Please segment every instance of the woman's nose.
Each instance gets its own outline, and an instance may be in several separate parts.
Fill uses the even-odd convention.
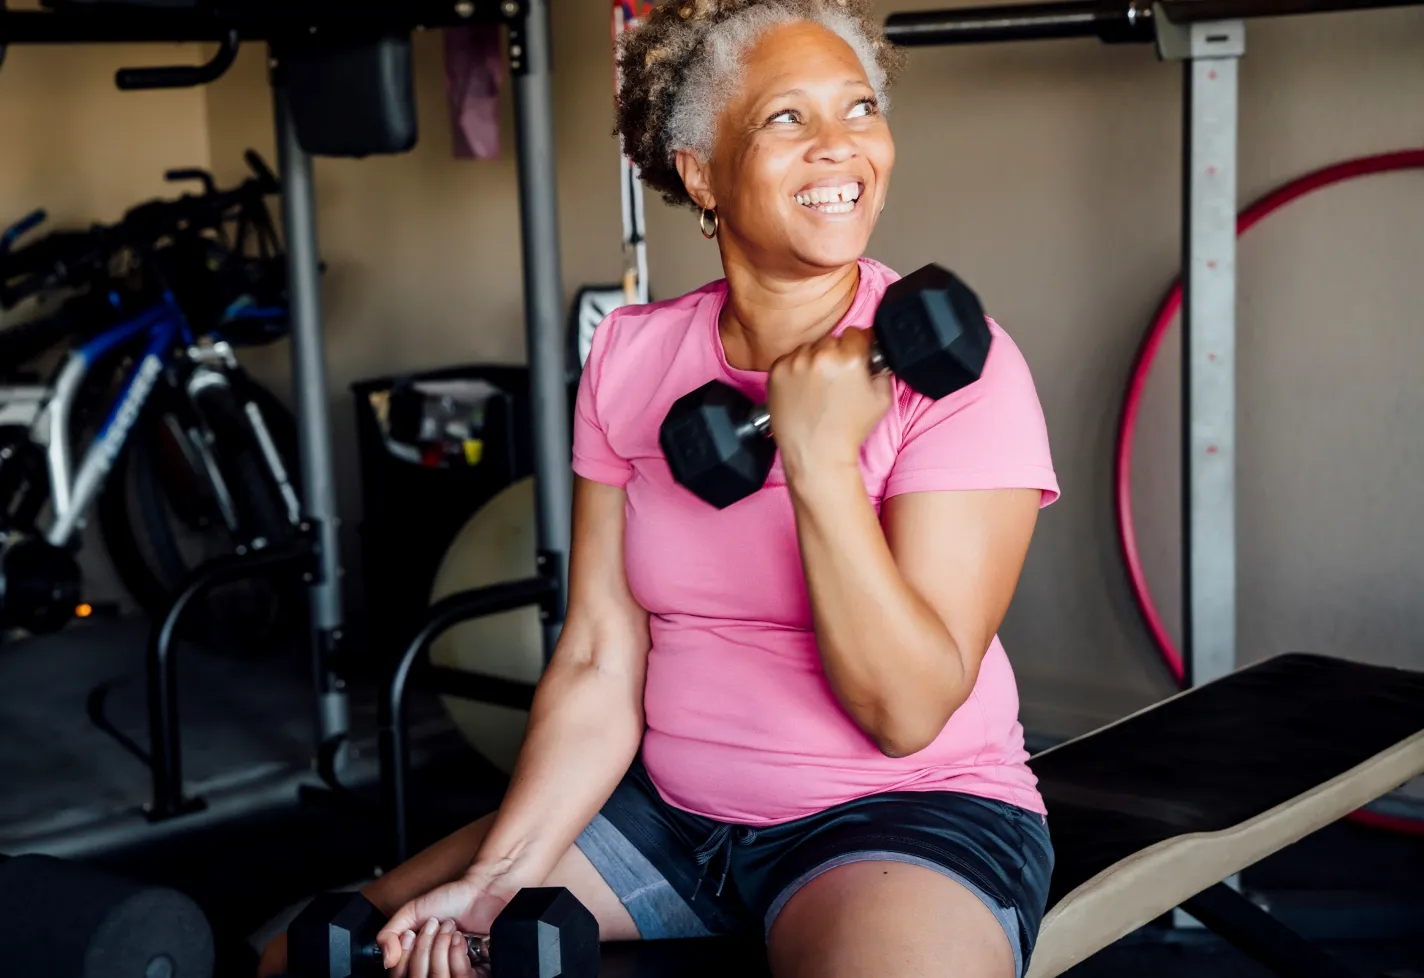
[[[855,135],[842,125],[832,123],[819,126],[815,129],[807,155],[808,161],[821,162],[842,163],[857,155],[857,146]]]

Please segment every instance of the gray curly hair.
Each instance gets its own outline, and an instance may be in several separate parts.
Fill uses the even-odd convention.
[[[747,51],[761,35],[774,26],[799,21],[818,23],[845,40],[859,58],[883,112],[889,109],[888,89],[903,63],[903,53],[884,38],[883,31],[871,16],[869,0],[670,0],[655,7],[641,26],[621,36],[616,57],[620,73],[616,131],[624,151],[638,168],[645,183],[674,205],[693,205],[673,162],[678,151],[689,151],[703,161],[711,157],[718,115],[731,91]]]

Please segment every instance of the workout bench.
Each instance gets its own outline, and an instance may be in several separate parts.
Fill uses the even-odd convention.
[[[1354,663],[1321,656],[1294,654],[1274,658],[1178,695],[1116,723],[1037,755],[1030,763],[1047,806],[1056,855],[1047,913],[1032,960],[1028,978],[1050,978],[1177,906],[1281,976],[1346,977],[1350,972],[1221,881],[1424,773],[1424,674]]]

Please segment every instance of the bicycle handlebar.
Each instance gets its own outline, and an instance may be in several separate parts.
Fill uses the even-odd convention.
[[[77,285],[101,272],[115,255],[126,249],[155,244],[166,236],[184,230],[197,231],[221,226],[234,210],[261,203],[265,196],[281,191],[277,179],[258,154],[250,150],[244,156],[254,175],[228,191],[211,190],[199,195],[184,194],[180,198],[151,200],[133,207],[115,225],[95,225],[85,231],[55,231],[18,250],[8,250],[14,241],[43,220],[42,210],[28,216],[0,236],[0,308],[10,308],[29,296],[56,288]],[[170,178],[206,178],[200,171],[170,171]]]
[[[47,219],[47,212],[42,209],[37,209],[18,221],[6,230],[0,237],[0,256],[7,254],[18,239],[42,223]]]

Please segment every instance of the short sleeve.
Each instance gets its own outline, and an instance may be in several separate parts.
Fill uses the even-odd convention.
[[[969,387],[936,401],[904,389],[899,405],[902,414],[903,436],[886,485],[885,497],[911,492],[1024,488],[1041,490],[1044,507],[1058,498],[1059,489],[1052,463],[1045,419],[1028,366],[1016,344],[991,320],[993,339],[983,375]]]
[[[600,415],[600,398],[607,395],[600,384],[618,315],[616,310],[601,322],[594,332],[588,357],[580,379],[576,397],[573,426],[572,467],[576,474],[589,480],[622,488],[630,479],[633,471],[630,463],[613,450]]]

